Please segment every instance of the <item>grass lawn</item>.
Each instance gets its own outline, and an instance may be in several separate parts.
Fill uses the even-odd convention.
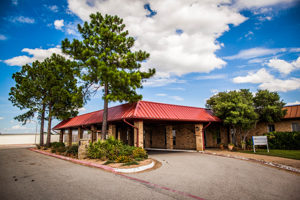
[[[254,153],[252,149],[252,151],[240,151],[238,152],[254,154],[265,155],[281,157],[293,159],[300,160],[300,150],[284,150],[270,149],[270,151],[268,154],[267,149],[256,149],[256,153]]]

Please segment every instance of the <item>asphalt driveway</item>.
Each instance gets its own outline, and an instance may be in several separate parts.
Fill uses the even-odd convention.
[[[150,156],[162,162],[162,167],[152,171],[128,175],[129,177],[138,179],[143,181],[137,181],[98,169],[79,165],[33,152],[23,148],[0,148],[0,199],[94,199],[192,199],[184,194],[190,194],[206,199],[299,199],[300,195],[299,189],[300,181],[300,176],[298,175],[250,162],[227,158],[196,153],[170,152],[150,152]],[[154,185],[165,186],[168,190],[153,186]],[[174,192],[175,190],[185,192],[185,193]],[[143,180],[153,185],[146,184]]]

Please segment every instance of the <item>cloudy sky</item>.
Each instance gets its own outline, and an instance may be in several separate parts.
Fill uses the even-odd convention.
[[[25,126],[12,119],[23,112],[12,106],[8,99],[8,94],[14,83],[12,79],[12,74],[20,70],[22,65],[29,63],[35,60],[42,60],[54,53],[61,53],[60,45],[63,38],[81,38],[76,29],[77,25],[89,20],[89,14],[99,11],[104,14],[117,15],[123,18],[130,35],[136,38],[134,49],[142,49],[150,53],[150,58],[142,68],[155,67],[157,71],[156,76],[144,84],[144,89],[138,91],[143,95],[144,100],[202,107],[210,96],[220,91],[247,88],[254,92],[258,89],[266,89],[279,92],[283,100],[289,104],[300,103],[300,0],[294,0],[183,0],[82,0],[7,0],[0,3],[0,66],[1,70],[0,83],[0,132],[5,133],[35,132],[35,125],[34,121]],[[80,114],[102,109],[103,104],[100,91],[80,110]],[[110,106],[120,104],[111,102]],[[59,121],[53,121],[54,126]]]

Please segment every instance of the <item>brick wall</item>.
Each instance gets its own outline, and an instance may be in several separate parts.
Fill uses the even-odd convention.
[[[183,125],[179,125],[173,126],[173,130],[174,128],[176,131],[176,145],[173,146],[174,149],[196,149],[195,130],[195,125],[193,124],[185,124]]]
[[[161,125],[160,126],[156,125],[158,126],[153,126],[152,129],[152,146],[150,147],[155,148],[166,148],[165,141],[165,130],[166,132],[165,126]]]

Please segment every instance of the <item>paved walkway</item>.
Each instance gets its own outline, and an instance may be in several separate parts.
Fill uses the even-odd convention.
[[[236,152],[232,151],[215,149],[206,149],[205,151],[209,153],[214,153],[227,156],[227,155],[239,157],[249,158],[251,159],[262,160],[266,162],[278,163],[279,164],[290,166],[295,168],[300,169],[300,160],[291,159],[279,157],[263,155],[252,154]]]

